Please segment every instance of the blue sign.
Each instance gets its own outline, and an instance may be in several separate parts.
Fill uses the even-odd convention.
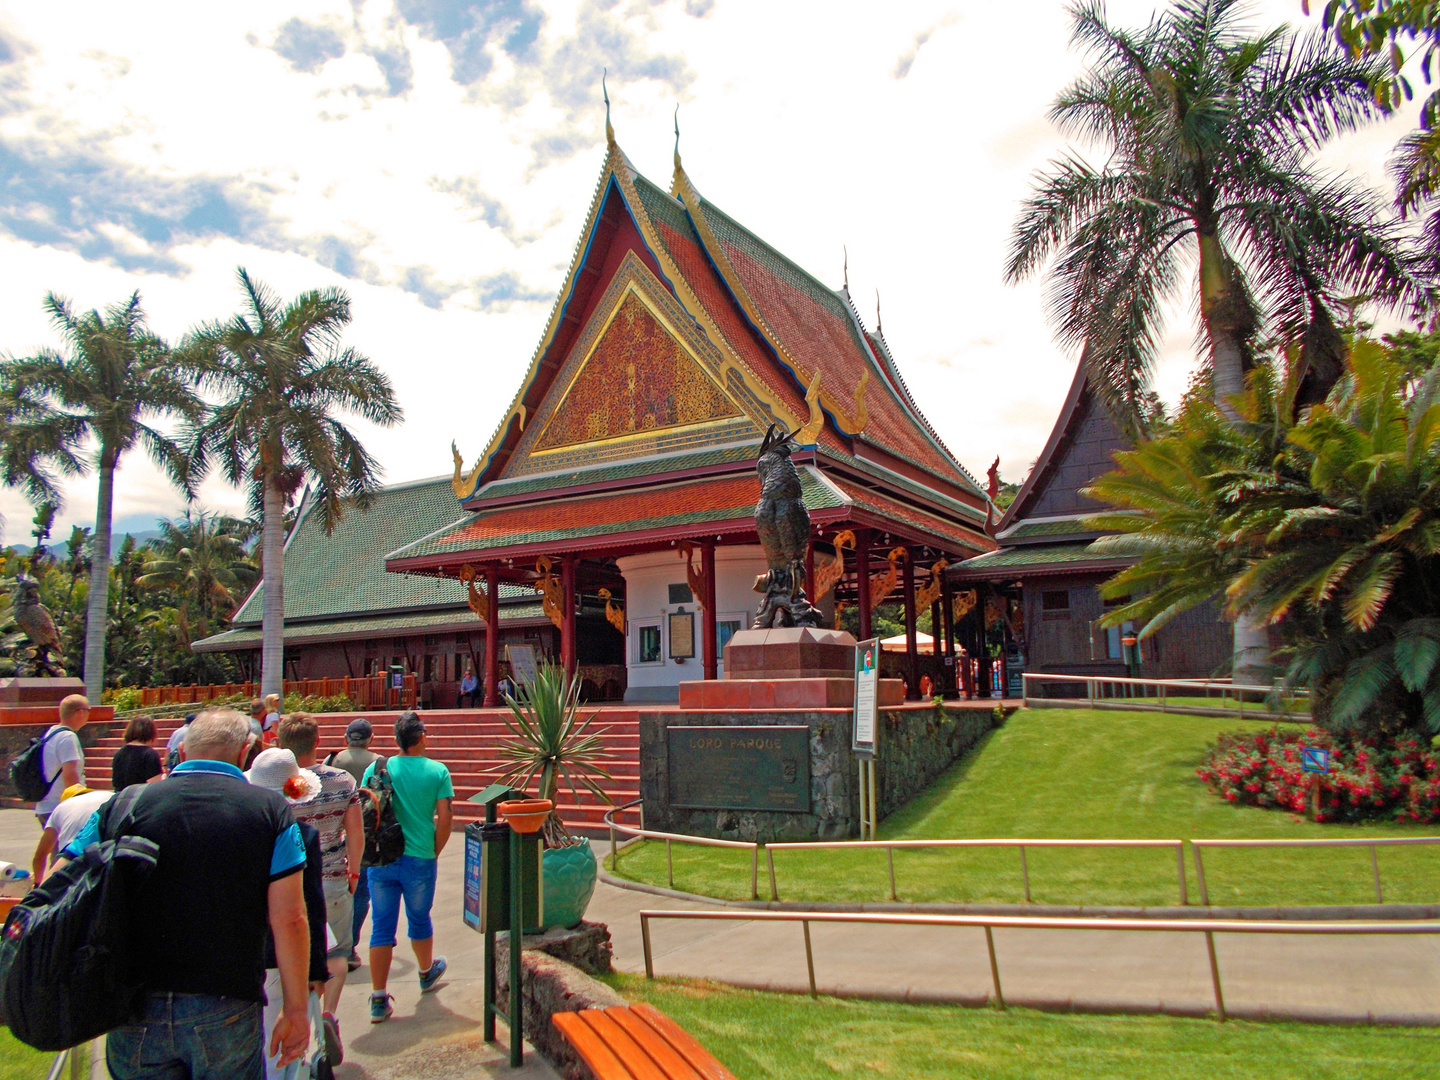
[[[1302,746],[1301,751],[1301,762],[1303,771],[1328,774],[1330,770],[1330,752],[1327,748]]]
[[[465,859],[464,864],[464,897],[462,917],[465,924],[478,931],[481,927],[482,910],[481,897],[483,846],[478,833],[474,835],[467,829],[464,840]]]

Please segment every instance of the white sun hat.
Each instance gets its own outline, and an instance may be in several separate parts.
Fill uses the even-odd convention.
[[[263,751],[254,759],[251,769],[245,773],[246,779],[253,785],[279,792],[292,805],[307,802],[320,794],[321,782],[317,774],[299,767],[292,751],[280,748],[271,748]]]

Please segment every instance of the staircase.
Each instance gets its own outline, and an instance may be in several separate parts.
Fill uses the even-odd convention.
[[[429,756],[448,765],[455,791],[454,818],[457,826],[482,819],[482,809],[467,799],[497,780],[492,768],[502,763],[497,748],[513,738],[501,719],[501,710],[478,710],[428,711],[421,714],[426,726]],[[614,780],[598,782],[617,806],[639,798],[639,710],[622,706],[601,706],[590,730],[598,734],[609,756],[603,764]],[[557,802],[560,817],[573,832],[596,837],[606,834],[603,816],[610,807],[581,787],[575,795],[563,781]],[[97,790],[110,787],[111,759],[122,743],[123,723],[114,722],[92,748],[87,748],[85,764],[87,783]],[[318,759],[345,748],[344,729],[359,713],[316,714],[319,727]],[[370,749],[387,757],[397,752],[393,736],[394,713],[363,714],[376,728]],[[156,719],[156,748],[163,758],[165,743],[182,719]],[[527,790],[534,795],[537,786],[533,781]]]

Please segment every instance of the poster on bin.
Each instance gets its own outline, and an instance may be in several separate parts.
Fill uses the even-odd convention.
[[[878,637],[856,643],[855,655],[855,703],[852,750],[857,753],[874,755],[876,747],[876,735],[878,724],[878,691],[880,648]]]
[[[471,831],[467,829],[465,836],[464,903],[462,915],[464,922],[474,930],[481,930],[482,910],[481,894],[483,846],[477,829],[475,835],[471,835]]]

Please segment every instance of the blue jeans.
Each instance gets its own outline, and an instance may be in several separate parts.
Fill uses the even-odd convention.
[[[372,912],[371,948],[395,946],[400,904],[403,895],[407,922],[407,932],[411,941],[430,939],[434,932],[430,914],[437,880],[437,860],[403,856],[391,864],[368,868],[369,888]]]
[[[115,1029],[107,1035],[106,1060],[112,1080],[263,1080],[261,1004],[230,997],[153,991],[145,998],[141,1022]]]
[[[352,934],[351,938],[354,948],[358,949],[360,941],[360,933],[368,913],[370,904],[368,869],[362,869],[353,896]]]

